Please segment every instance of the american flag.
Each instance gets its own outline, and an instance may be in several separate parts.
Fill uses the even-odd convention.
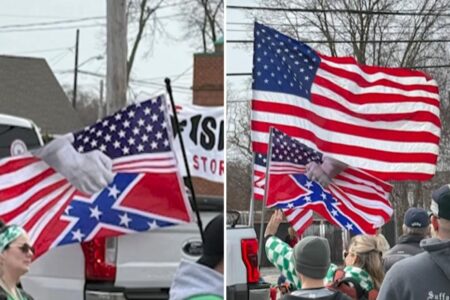
[[[30,155],[5,159],[0,165],[0,218],[7,222],[21,225],[27,230],[34,245],[38,256],[56,246],[87,241],[100,237],[115,236],[123,234],[142,231],[191,221],[190,209],[178,171],[177,162],[172,149],[172,139],[165,99],[162,96],[131,105],[85,129],[75,133],[73,146],[80,152],[87,152],[97,149],[103,152],[113,160],[114,181],[107,187],[98,193],[90,197],[76,191],[63,176],[57,173],[44,162]]]
[[[327,188],[322,187],[319,183],[308,179],[305,174],[305,166],[311,162],[321,163],[323,157],[321,153],[314,150],[276,129],[272,128],[271,145],[271,158],[268,164],[269,173],[268,178],[266,205],[270,207],[276,206],[283,209],[301,209],[296,214],[306,214],[305,210],[312,210],[320,214],[330,222],[346,230],[350,230],[355,233],[374,234],[376,230],[389,220],[393,211],[388,199],[392,186],[360,169],[349,167],[335,177]],[[294,228],[300,226],[299,222],[311,222],[305,216],[300,221],[294,222]],[[289,212],[290,217],[293,212]]]
[[[437,159],[440,134],[439,103],[438,88],[436,82],[423,73],[413,70],[360,65],[352,57],[329,57],[318,53],[305,44],[289,37],[269,27],[256,23],[254,32],[253,81],[252,115],[251,122],[253,152],[267,154],[269,129],[273,126],[296,138],[301,139],[303,143],[329,156],[353,166],[360,168],[384,180],[428,180],[433,176]]]

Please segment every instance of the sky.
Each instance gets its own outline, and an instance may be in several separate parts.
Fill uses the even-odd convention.
[[[226,73],[251,73],[252,69],[252,57],[253,53],[252,44],[244,44],[227,43],[226,46]],[[254,22],[253,18],[248,14],[246,10],[234,9],[226,9],[226,37],[227,41],[232,40],[251,40],[253,37],[253,26],[244,26],[234,23],[250,23]],[[233,90],[237,95],[238,100],[249,100],[251,96],[251,92],[249,84],[250,76],[226,76],[227,81],[227,85],[231,85]],[[252,0],[228,0],[226,5],[243,6],[257,6],[256,1]]]
[[[106,0],[89,1],[85,0],[48,0],[44,1],[16,0],[7,5],[3,5],[0,14],[0,55],[23,56],[45,58],[50,67],[55,74],[60,84],[72,89],[74,73],[76,28],[80,28],[79,51],[79,59],[78,90],[91,92],[99,96],[100,81],[106,72]],[[192,102],[192,76],[193,54],[197,52],[193,45],[192,41],[181,40],[183,25],[179,22],[181,15],[178,7],[169,6],[159,11],[159,15],[165,28],[170,35],[178,40],[168,39],[160,36],[155,40],[151,54],[145,56],[151,46],[150,41],[142,41],[132,71],[131,91],[137,100],[144,100],[165,91],[164,86],[164,78],[168,76],[173,80],[175,102],[183,104]],[[88,75],[81,72],[90,72],[98,75]],[[54,24],[41,25],[49,22]],[[175,80],[178,75],[182,76]]]

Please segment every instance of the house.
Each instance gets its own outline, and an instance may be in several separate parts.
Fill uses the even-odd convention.
[[[70,102],[45,59],[39,58],[11,56],[0,55],[0,113],[13,115],[33,120],[41,129],[43,135],[48,134],[62,134],[82,128],[83,124],[77,113],[72,107]]]

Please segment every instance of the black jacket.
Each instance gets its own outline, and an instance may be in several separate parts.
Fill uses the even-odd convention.
[[[391,268],[393,264],[405,258],[413,256],[420,253],[424,251],[420,246],[420,241],[425,237],[417,235],[401,235],[399,239],[398,243],[388,251],[385,254],[383,258],[383,262],[385,273]]]

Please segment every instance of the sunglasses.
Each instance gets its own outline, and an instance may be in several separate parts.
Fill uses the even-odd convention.
[[[34,247],[26,243],[24,243],[24,244],[18,247],[17,248],[21,250],[24,254],[28,254],[30,250],[34,256],[35,252],[35,251]]]
[[[343,257],[344,259],[348,256],[349,252],[345,250],[343,252]]]

